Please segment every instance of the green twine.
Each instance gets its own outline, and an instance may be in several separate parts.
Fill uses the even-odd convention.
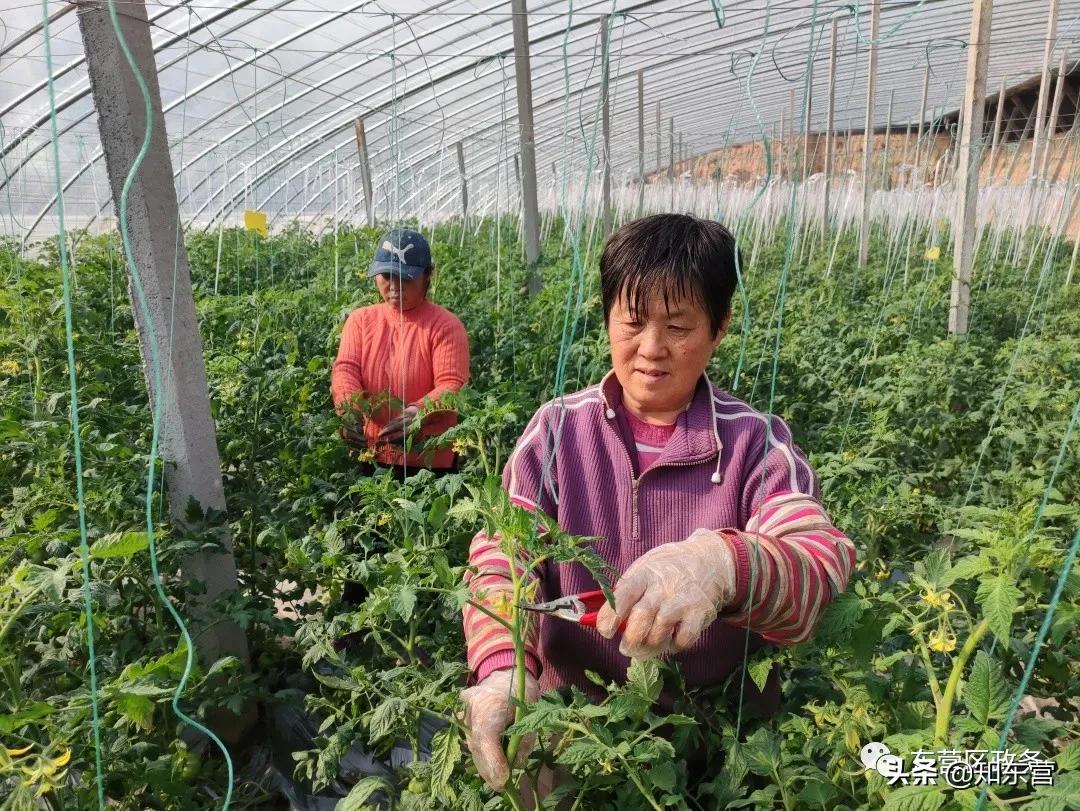
[[[1060,602],[1065,586],[1080,549],[1080,530],[1078,529],[1073,538],[1050,602],[1030,654],[1023,674],[1014,694],[1009,712],[1003,726],[996,749],[1003,750],[1008,736],[1033,673],[1038,656],[1049,632],[1057,607]],[[980,811],[985,807],[989,786],[984,786],[977,801],[975,811]]]
[[[139,307],[148,335],[147,341],[153,374],[153,421],[145,500],[145,515],[153,584],[161,602],[173,618],[185,643],[185,667],[173,694],[171,704],[174,714],[186,724],[207,736],[221,751],[227,766],[227,781],[222,811],[227,811],[231,802],[234,778],[234,766],[229,752],[218,736],[208,728],[182,711],[179,705],[179,699],[192,673],[194,664],[194,645],[189,631],[183,619],[166,594],[160,577],[157,550],[154,532],[153,497],[164,394],[155,328],[132,247],[127,220],[129,194],[136,175],[149,150],[153,134],[153,108],[149,91],[142,73],[131,52],[118,20],[115,0],[108,0],[109,16],[120,48],[138,84],[144,103],[145,128],[143,141],[139,152],[125,179],[119,201],[119,224],[123,245]],[[74,366],[71,362],[71,374],[74,381]],[[48,0],[43,0],[46,9]]]
[[[58,133],[49,24],[48,0],[42,0],[43,32],[46,59],[51,135],[55,181],[57,185],[58,243],[61,271],[64,311],[65,339],[67,356],[70,399],[70,421],[72,429],[76,479],[76,493],[82,575],[83,604],[86,626],[94,748],[95,784],[99,810],[105,808],[104,780],[101,749],[101,725],[97,676],[93,610],[91,590],[90,553],[87,532],[81,442],[78,408],[78,390],[73,331],[73,315],[70,272],[67,251]]]

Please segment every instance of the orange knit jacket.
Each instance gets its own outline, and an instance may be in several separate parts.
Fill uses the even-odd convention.
[[[358,308],[350,314],[343,328],[338,352],[331,374],[331,388],[334,405],[341,414],[353,398],[365,399],[388,395],[409,405],[422,406],[425,400],[435,400],[445,393],[460,390],[469,379],[469,351],[467,334],[460,320],[446,309],[426,300],[412,310],[403,312],[385,303]],[[401,447],[378,440],[379,433],[386,424],[400,413],[400,409],[384,404],[371,412],[364,422],[364,434],[375,461],[385,465],[405,465],[412,467],[448,468],[453,465],[455,456],[450,449],[416,452],[423,439],[438,436],[458,421],[454,411],[437,412],[424,419],[418,436],[413,436],[412,451],[404,453]]]

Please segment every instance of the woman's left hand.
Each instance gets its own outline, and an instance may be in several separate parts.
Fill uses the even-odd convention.
[[[418,422],[417,417],[419,410],[418,406],[407,406],[399,416],[388,421],[379,433],[379,439],[390,441],[400,438],[413,431]]]
[[[606,638],[611,639],[625,620],[626,624],[620,644],[620,652],[629,658],[645,659],[685,650],[694,644],[703,632],[715,619],[720,609],[734,599],[736,579],[736,558],[733,547],[718,533],[700,528],[684,541],[665,544],[646,552],[627,569],[614,588],[616,610],[606,603],[599,611],[596,628]]]

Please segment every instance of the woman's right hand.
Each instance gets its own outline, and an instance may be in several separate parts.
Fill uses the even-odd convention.
[[[462,691],[461,697],[466,706],[465,723],[469,730],[466,735],[466,742],[475,762],[478,773],[492,789],[501,790],[509,777],[509,768],[501,737],[514,718],[515,704],[512,697],[516,694],[517,681],[514,668],[495,670],[477,684]],[[525,702],[530,703],[536,701],[540,694],[539,685],[534,676],[525,672]],[[523,762],[531,750],[535,740],[534,734],[522,738],[517,755],[517,762]]]

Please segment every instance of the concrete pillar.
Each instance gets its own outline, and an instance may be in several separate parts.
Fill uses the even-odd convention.
[[[182,531],[191,501],[203,511],[224,512],[226,505],[185,245],[177,238],[178,208],[155,62],[145,5],[141,0],[130,1],[119,18],[124,37],[150,92],[153,131],[149,150],[129,188],[127,219],[133,254],[145,296],[142,300],[130,275],[129,288],[151,404],[161,409],[160,454],[164,462],[171,523]],[[142,146],[145,124],[145,102],[111,24],[106,2],[80,2],[78,18],[113,198],[118,212],[122,188]],[[228,531],[218,530],[224,553],[197,553],[183,561],[183,577],[193,588],[175,598],[186,601],[195,627],[193,634],[201,661],[208,666],[222,656],[235,656],[247,665],[249,658],[245,634],[238,624],[225,620],[208,625],[203,603],[237,590],[237,570]],[[225,739],[234,741],[254,719],[249,712],[241,720],[222,708],[211,723]],[[157,354],[161,377],[154,375],[151,358]],[[196,597],[195,582],[205,584],[205,596]]]
[[[520,151],[522,168],[523,225],[526,259],[529,270],[528,277],[528,290],[531,296],[540,291],[541,283],[536,266],[540,253],[539,225],[531,80],[527,10],[525,0],[511,0],[512,21],[515,58],[515,73],[519,128]]]
[[[461,191],[462,214],[463,220],[468,218],[468,192],[463,149],[463,145],[460,141],[456,143],[456,151]]]

